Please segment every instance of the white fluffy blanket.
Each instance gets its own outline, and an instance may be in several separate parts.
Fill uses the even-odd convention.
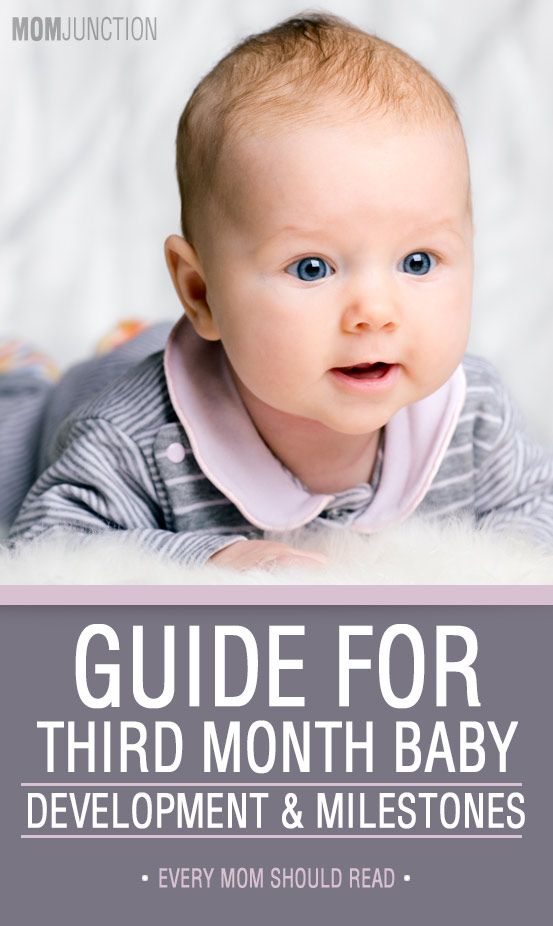
[[[124,534],[83,537],[76,542],[75,536],[61,534],[23,547],[14,553],[0,549],[0,584],[173,584],[184,585],[207,584],[352,584],[359,585],[418,584],[553,584],[553,553],[537,549],[523,539],[473,530],[462,522],[441,526],[412,519],[407,523],[372,538],[341,530],[326,530],[316,534],[300,532],[285,539],[296,545],[325,552],[329,557],[328,565],[321,569],[291,568],[241,573],[209,566],[199,568],[185,567],[145,551],[125,541]]]

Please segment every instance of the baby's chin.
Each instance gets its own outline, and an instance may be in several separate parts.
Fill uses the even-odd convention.
[[[353,437],[372,434],[382,429],[390,420],[393,414],[373,414],[369,415],[365,414],[361,416],[331,415],[324,415],[312,422],[313,424],[324,430],[333,432],[340,435]]]

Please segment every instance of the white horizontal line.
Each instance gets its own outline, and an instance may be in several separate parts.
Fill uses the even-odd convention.
[[[56,834],[52,835],[40,834],[21,834],[21,839],[297,839],[462,839],[522,839],[522,834],[302,834],[295,832],[287,834],[154,834]]]
[[[20,787],[134,787],[151,788],[169,787],[173,788],[182,787],[205,787],[210,788],[223,787],[228,788],[265,787],[279,787],[283,788],[294,787],[320,787],[324,788],[357,787],[361,788],[380,787],[402,788],[407,787],[446,787],[450,788],[499,787],[523,787],[522,782],[482,782],[478,781],[456,782],[436,782],[432,781],[416,782],[403,781],[397,782],[338,782],[334,781],[318,782],[295,781],[277,782],[255,781],[240,781],[222,782],[217,780],[205,782],[154,782],[150,781],[134,782],[93,781],[89,782],[21,782]]]

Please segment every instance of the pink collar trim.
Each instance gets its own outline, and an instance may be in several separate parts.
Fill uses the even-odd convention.
[[[165,352],[165,374],[173,407],[186,432],[198,464],[207,477],[240,511],[249,522],[265,531],[285,531],[299,528],[316,518],[334,496],[310,493],[275,457],[260,437],[236,390],[220,342],[208,342],[197,336],[184,316],[171,331]],[[455,429],[465,399],[466,381],[461,365],[443,386],[430,396],[399,411],[386,426],[383,465],[380,482],[373,501],[352,526],[357,531],[371,533],[403,520],[410,515],[424,497],[439,467]]]

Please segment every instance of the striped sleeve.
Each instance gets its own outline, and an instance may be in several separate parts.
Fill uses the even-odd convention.
[[[226,535],[220,532],[175,532],[167,529],[148,466],[139,447],[127,434],[108,421],[100,418],[87,418],[74,421],[64,435],[62,452],[58,458],[40,477],[27,496],[9,535],[10,544],[32,540],[49,532],[63,530],[90,533],[98,533],[109,529],[126,531],[125,537],[139,542],[152,551],[166,555],[177,561],[191,565],[202,565],[216,552],[238,540],[248,539],[235,533]]]
[[[519,412],[497,374],[493,370],[487,401],[476,417],[474,431],[475,487],[475,506],[478,525],[501,529],[518,530],[551,548],[553,544],[553,453],[536,444],[526,432]]]

